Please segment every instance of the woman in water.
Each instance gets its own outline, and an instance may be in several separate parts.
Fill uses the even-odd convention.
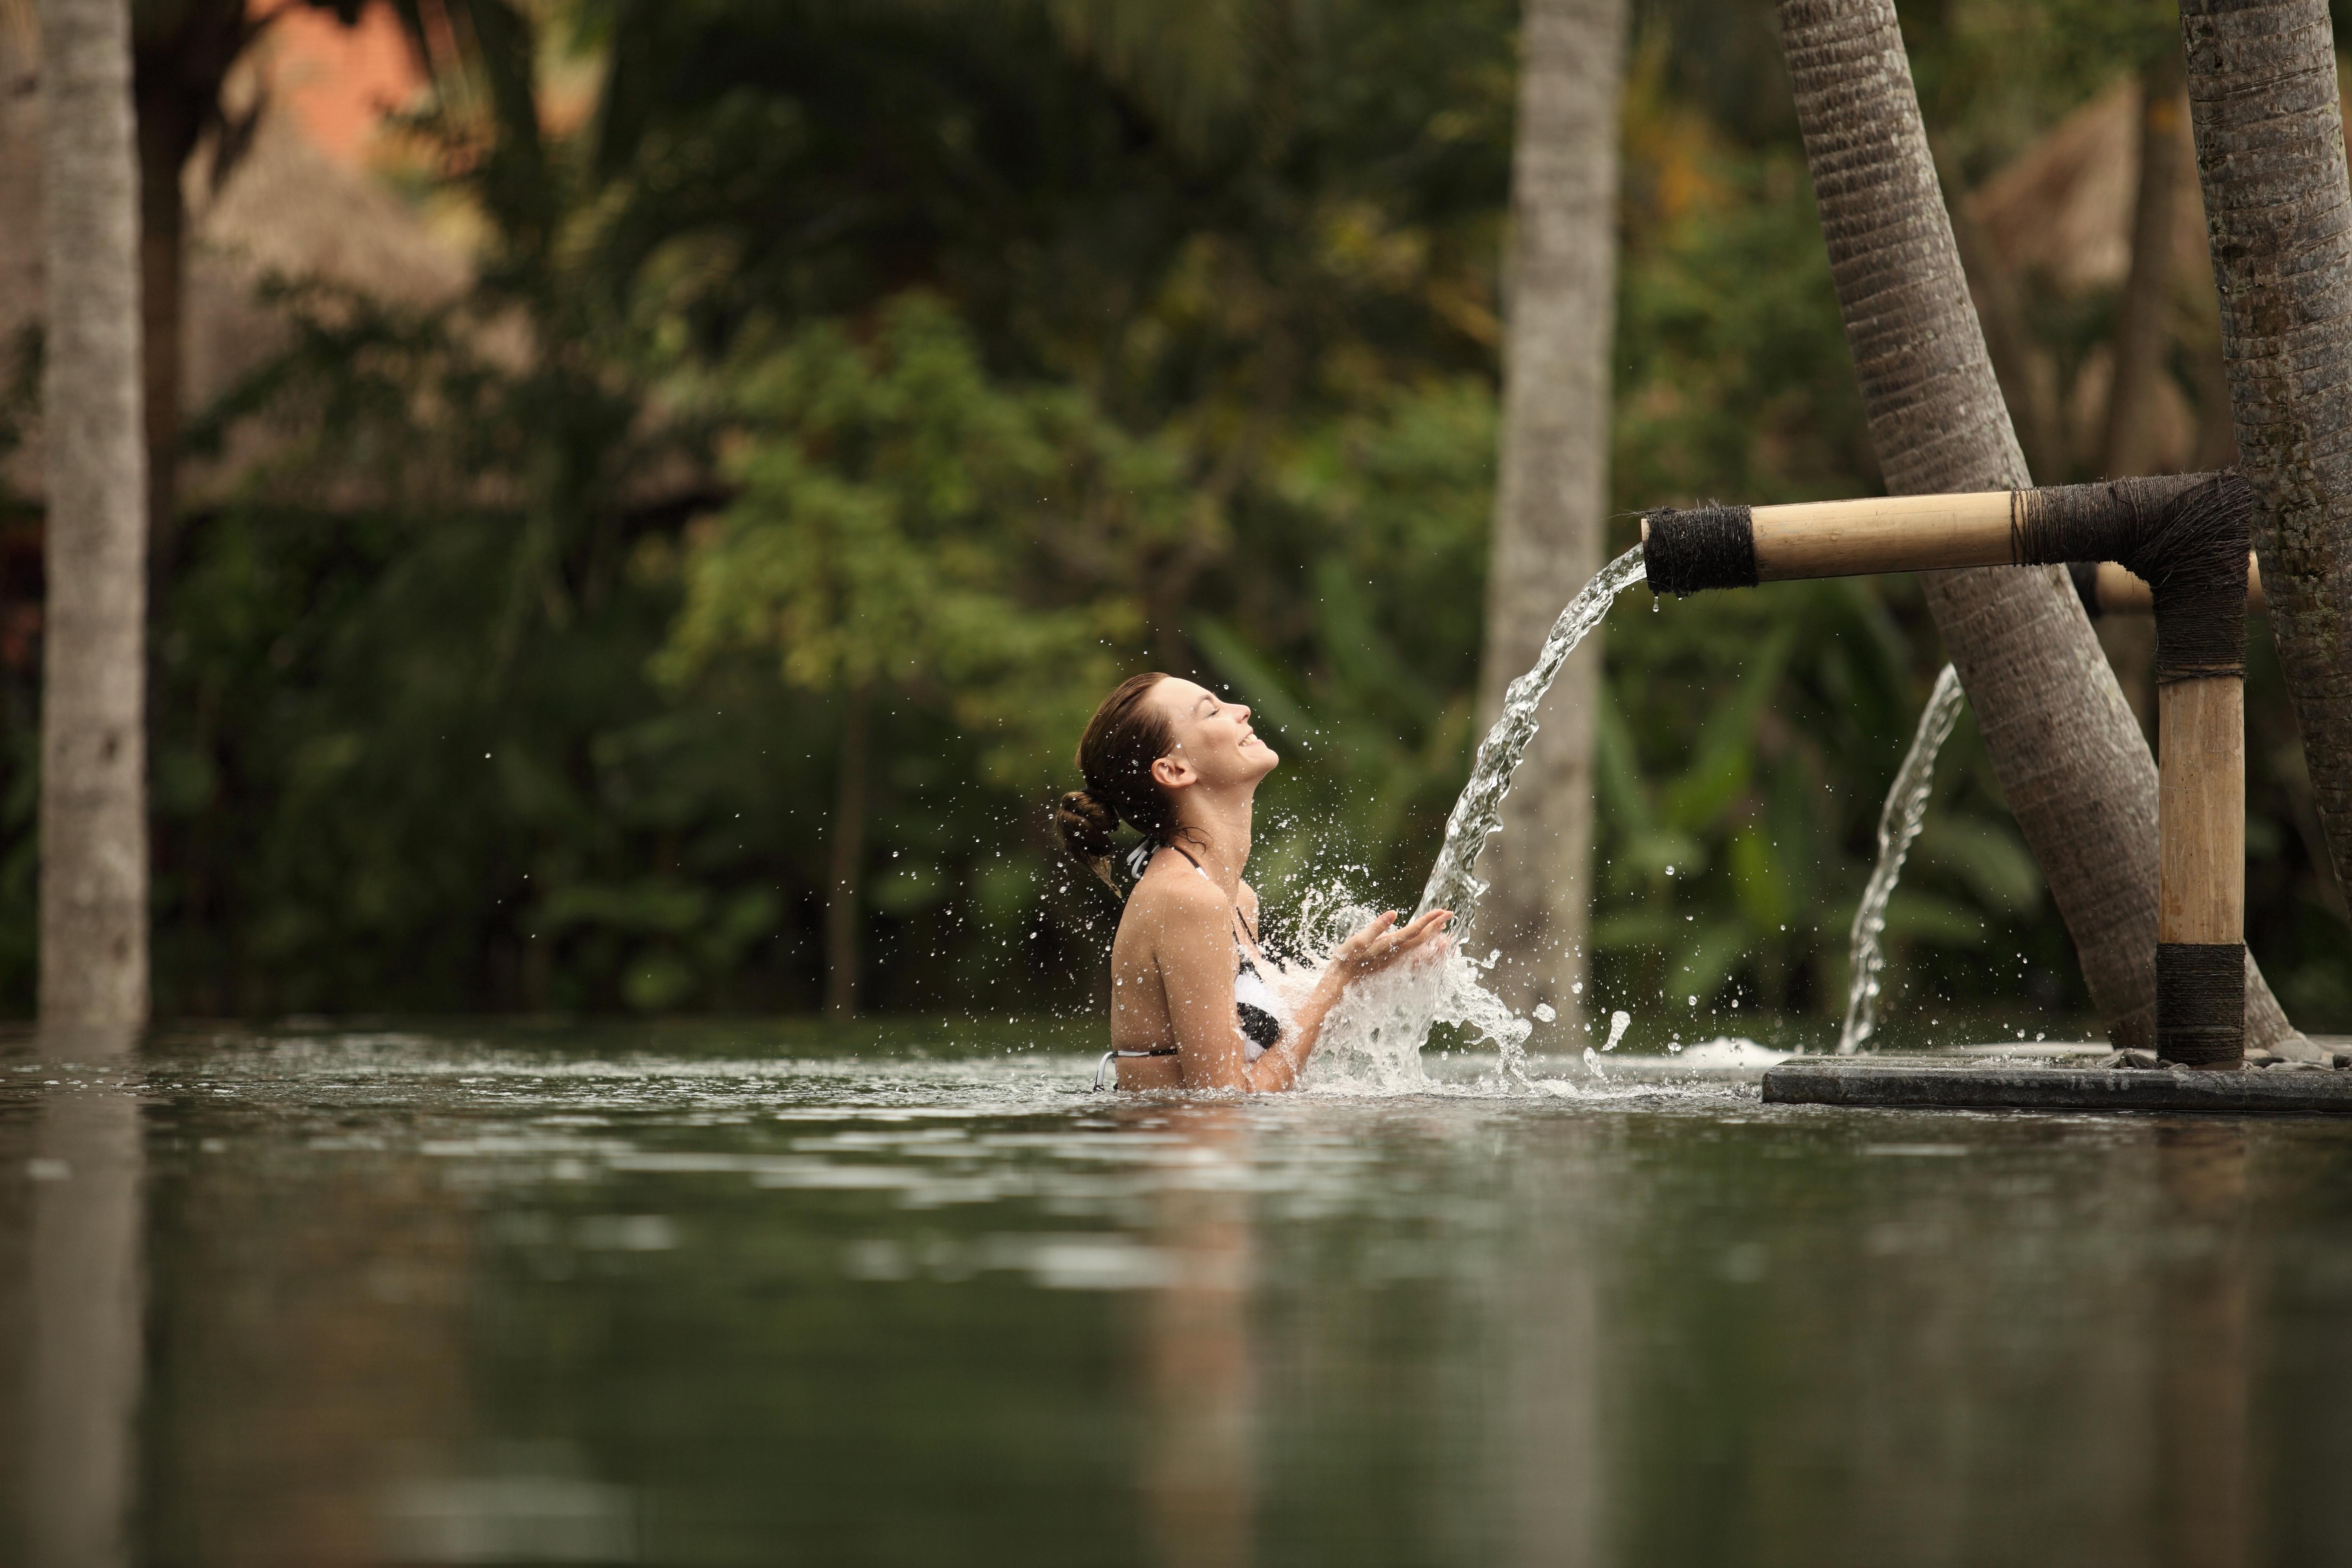
[[[1433,910],[1401,926],[1397,913],[1384,913],[1337,946],[1307,999],[1290,1011],[1262,976],[1257,896],[1242,877],[1250,848],[1254,791],[1280,760],[1250,729],[1248,707],[1228,703],[1191,681],[1151,672],[1125,681],[1100,705],[1084,732],[1077,756],[1086,788],[1065,795],[1056,805],[1056,828],[1066,848],[1115,889],[1112,833],[1122,818],[1143,834],[1140,875],[1126,900],[1113,950],[1112,1045],[1121,1089],[1283,1089],[1295,1087],[1345,986],[1420,951],[1436,951],[1448,910]]]

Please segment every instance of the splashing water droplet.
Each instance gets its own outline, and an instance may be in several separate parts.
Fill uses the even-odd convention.
[[[1612,1012],[1611,1019],[1611,1032],[1602,1049],[1614,1050],[1629,1028],[1633,1019],[1628,1012],[1620,1010]]]

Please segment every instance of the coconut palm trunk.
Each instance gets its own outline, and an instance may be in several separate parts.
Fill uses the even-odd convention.
[[[2138,164],[2129,263],[2113,339],[2112,372],[2098,478],[2111,478],[2146,473],[2151,462],[2151,417],[2171,340],[2168,321],[2171,261],[2180,145],[2179,135],[2181,68],[2179,59],[2170,57],[2141,72],[2139,97]],[[2045,473],[2046,480],[2067,477]]]
[[[1627,24],[1625,0],[1528,0],[1524,12],[1514,170],[1504,409],[1481,685],[1482,726],[1494,721],[1507,683],[1528,668],[1559,611],[1601,564],[1606,500],[1622,64]],[[1481,936],[1516,955],[1504,987],[1521,1006],[1549,1001],[1571,1026],[1577,1021],[1589,916],[1593,815],[1594,710],[1601,662],[1596,638],[1562,668],[1479,872],[1493,886],[1477,919]]]
[[[1899,494],[2017,488],[2031,482],[1988,355],[1936,175],[1892,0],[1780,0],[1783,42],[1835,284],[1872,434],[1889,491]],[[2072,935],[2093,1001],[2119,1048],[2154,1046],[2158,871],[2157,767],[2063,570],[2008,568],[1948,572],[1926,579],[1927,599],[1968,694],[2005,795]],[[2259,974],[2249,968],[2247,1046],[2275,1046],[2296,1038]]]
[[[44,1025],[123,1025],[145,1020],[149,1001],[143,721],[146,506],[142,396],[138,165],[131,110],[128,0],[40,0],[47,322],[44,382],[47,495],[42,763],[39,1006]]]
[[[2257,500],[2253,532],[2274,639],[2298,722],[2336,886],[2352,900],[2352,211],[2329,10],[2324,0],[2253,4],[2183,0],[2181,16],[2194,137],[2217,289],[2240,466]]]

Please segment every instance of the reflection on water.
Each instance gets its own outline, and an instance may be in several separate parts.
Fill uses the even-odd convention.
[[[135,1085],[126,1080],[135,1043],[126,1031],[90,1028],[53,1032],[42,1044],[58,1076],[46,1079],[31,1153],[21,1169],[32,1187],[26,1422],[25,1560],[36,1568],[110,1568],[127,1560],[125,1539],[135,1466],[134,1413],[139,1401],[142,1357],[141,1253],[142,1162]]]
[[[679,1038],[372,1036],[161,1041],[129,1061],[24,1044],[0,1068],[0,1335],[26,1352],[0,1373],[0,1561],[67,1563],[2239,1563],[2352,1561],[2352,1534],[2329,1479],[2352,1435],[2352,1133],[2336,1123],[1862,1112],[1761,1106],[1749,1081],[1562,1080],[1543,1095],[1492,1093],[1465,1076],[1417,1095],[1197,1102],[1087,1096],[1079,1052],[958,1048],[929,1032],[850,1058],[749,1031]]]
[[[1136,1320],[1143,1376],[1144,1450],[1139,1468],[1146,1528],[1160,1561],[1185,1568],[1245,1564],[1251,1561],[1256,1511],[1252,1414],[1255,1405],[1249,1314],[1252,1266],[1246,1126],[1236,1104],[1179,1108],[1167,1118],[1193,1158],[1153,1194],[1150,1236],[1168,1268],[1146,1288]],[[1132,1122],[1160,1119],[1131,1110],[1123,1119]]]

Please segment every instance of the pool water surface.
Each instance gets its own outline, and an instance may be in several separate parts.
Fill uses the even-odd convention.
[[[1423,1093],[1182,1100],[1084,1093],[1095,1064],[1068,1032],[919,1022],[836,1034],[762,1026],[170,1034],[120,1059],[19,1040],[0,1062],[0,1563],[87,1560],[233,1568],[351,1563],[2312,1563],[2352,1561],[2352,1518],[2338,1479],[2352,1436],[2352,1127],[2330,1121],[1900,1112],[1762,1106],[1752,1075],[1592,1079],[1572,1061],[1537,1062],[1535,1090],[1503,1088],[1458,1053]]]

